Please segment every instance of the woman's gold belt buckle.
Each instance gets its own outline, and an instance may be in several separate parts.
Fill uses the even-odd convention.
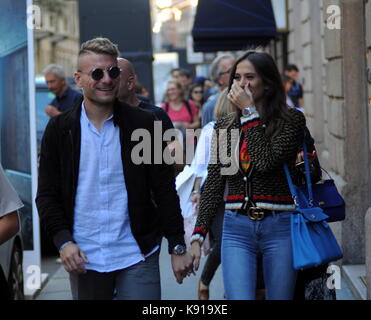
[[[258,207],[250,207],[248,210],[247,215],[248,215],[250,219],[258,221],[263,220],[265,216],[265,213],[262,208]]]

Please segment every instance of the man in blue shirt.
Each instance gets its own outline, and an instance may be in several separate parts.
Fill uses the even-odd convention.
[[[55,64],[50,64],[45,68],[43,72],[47,86],[50,91],[55,94],[55,98],[45,107],[45,111],[51,118],[73,107],[76,103],[82,96],[81,92],[69,87],[66,81],[66,76],[62,66]]]
[[[159,263],[159,253],[162,236],[166,236],[174,274],[179,283],[193,271],[193,258],[185,249],[183,220],[175,187],[174,170],[169,164],[155,162],[151,151],[149,162],[137,160],[135,152],[138,142],[131,137],[138,131],[149,133],[150,140],[147,148],[154,151],[155,147],[165,149],[165,142],[158,146],[154,140],[153,125],[155,119],[153,114],[120,102],[116,99],[121,72],[117,64],[118,48],[107,38],[96,38],[83,43],[80,50],[75,80],[83,90],[84,96],[73,108],[51,119],[45,131],[41,145],[38,188],[36,202],[43,225],[59,250],[63,265],[70,274],[71,291],[74,299],[89,299],[112,300],[116,292],[116,299],[156,300],[161,298]],[[154,206],[152,199],[159,206],[157,211]]]

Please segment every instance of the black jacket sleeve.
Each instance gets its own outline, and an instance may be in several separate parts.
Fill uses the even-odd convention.
[[[38,186],[36,201],[38,212],[40,216],[41,224],[46,230],[48,235],[52,237],[55,244],[58,250],[61,246],[61,245],[68,241],[73,241],[71,231],[65,213],[65,209],[63,205],[61,185],[62,185],[62,177],[60,169],[60,155],[58,149],[58,138],[55,119],[51,119],[47,126],[42,140],[41,147],[39,167]]]
[[[178,244],[185,245],[184,236],[184,224],[179,201],[179,198],[176,190],[174,168],[172,164],[168,164],[164,162],[164,156],[159,164],[153,162],[148,167],[149,184],[156,204],[162,226],[161,228],[168,241],[168,252],[171,254],[173,248]],[[154,152],[155,148],[162,148],[163,154],[168,152],[167,143],[162,140],[160,146],[156,145],[158,141],[152,139],[152,160],[154,160]],[[151,128],[152,138],[154,135]]]

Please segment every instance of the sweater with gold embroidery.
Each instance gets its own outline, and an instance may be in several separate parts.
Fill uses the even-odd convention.
[[[241,118],[240,122],[233,121],[234,113],[219,119],[215,125],[207,178],[202,189],[199,212],[191,241],[197,240],[203,242],[220,203],[225,201],[226,210],[247,208],[251,206],[256,206],[264,209],[280,211],[293,211],[295,207],[293,201],[283,169],[283,164],[287,162],[291,174],[295,182],[298,173],[295,167],[296,154],[301,150],[306,123],[304,115],[295,109],[290,109],[290,119],[284,121],[280,130],[273,138],[268,138],[265,132],[265,126],[261,121],[257,112],[246,118]],[[227,186],[228,192],[226,199],[224,199],[224,191]],[[240,151],[249,153],[245,157]]]

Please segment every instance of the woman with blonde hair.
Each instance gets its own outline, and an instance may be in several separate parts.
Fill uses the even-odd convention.
[[[194,102],[190,100],[185,100],[185,93],[183,88],[180,83],[175,80],[169,80],[167,86],[165,97],[165,102],[161,106],[168,114],[173,123],[175,128],[185,131],[185,129],[195,129],[199,128],[200,124],[198,109]]]
[[[201,189],[207,175],[207,168],[210,157],[210,149],[212,137],[214,130],[215,121],[211,121],[203,127],[198,142],[194,158],[190,166],[187,166],[184,171],[177,176],[177,188],[184,219],[185,233],[186,242],[189,241],[197,218]],[[217,210],[217,214],[211,226],[209,236],[210,243],[204,243],[204,252],[209,252],[202,274],[199,281],[198,294],[198,300],[209,300],[209,285],[216,271],[220,264],[220,254],[221,238],[224,210],[224,203],[221,203]],[[234,111],[233,106],[227,98],[228,92],[227,87],[220,95],[217,101],[214,111],[215,118],[218,119],[223,117]]]

